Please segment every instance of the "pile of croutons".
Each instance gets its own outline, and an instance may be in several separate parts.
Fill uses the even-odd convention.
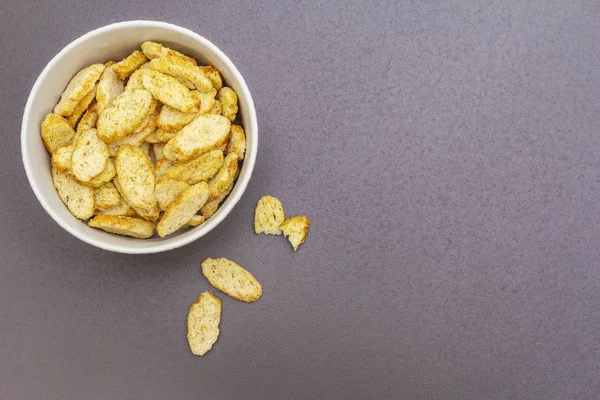
[[[201,263],[202,273],[213,287],[237,300],[250,303],[259,299],[262,294],[262,286],[252,274],[234,261],[224,258],[214,259],[208,258]],[[201,294],[196,302],[192,304],[189,310],[187,321],[188,332],[187,336],[190,349],[193,354],[201,356],[211,349],[219,337],[222,306],[218,297],[213,292],[207,291]],[[287,237],[295,251],[307,238],[310,227],[310,219],[306,216],[296,216],[286,219],[284,210],[280,201],[272,196],[266,195],[259,200],[255,209],[254,228],[256,234],[277,235],[283,234]]]
[[[310,228],[310,219],[306,216],[296,216],[286,219],[283,206],[279,199],[265,194],[258,202],[255,211],[254,228],[256,234],[277,235],[283,235],[287,237],[295,252],[306,239]]]
[[[239,163],[244,159],[246,140],[242,127],[234,123],[238,112],[237,95],[233,89],[224,86],[219,71],[211,66],[199,66],[194,59],[154,42],[144,42],[140,51],[135,51],[122,61],[91,65],[77,73],[68,84],[53,112],[47,115],[41,125],[41,135],[47,149],[51,154],[51,168],[54,185],[61,199],[73,215],[82,220],[89,220],[88,225],[112,233],[139,238],[151,238],[156,231],[161,238],[183,228],[198,226],[214,214],[231,191],[239,174]],[[250,303],[260,299],[263,287],[254,276],[238,264],[225,258],[209,259],[202,261],[202,272],[213,287],[237,300]],[[187,320],[189,346],[193,354],[202,355],[210,350],[219,337],[222,305],[213,292],[206,291],[190,307]],[[306,240],[311,220],[306,216],[296,216],[286,219],[281,201],[271,196],[262,196],[255,210],[254,229],[257,234],[285,235],[295,251]]]
[[[194,59],[154,42],[144,42],[140,49],[119,62],[91,65],[78,72],[68,84],[53,112],[47,115],[41,125],[41,136],[48,151],[52,154],[51,169],[54,184],[60,197],[72,214],[82,220],[89,220],[88,225],[108,232],[140,238],[150,238],[156,231],[161,238],[183,228],[198,226],[215,213],[232,189],[239,173],[239,164],[244,158],[246,139],[242,127],[234,123],[238,112],[237,95],[233,89],[224,86],[219,71],[211,66],[200,66]]]
[[[202,272],[212,286],[227,295],[239,301],[250,303],[254,302],[262,296],[262,286],[252,274],[234,261],[224,258],[213,259],[208,258],[201,263]],[[188,332],[187,336],[190,349],[193,354],[201,356],[210,350],[219,337],[220,329],[219,327],[222,307],[219,299],[213,292],[207,291],[200,294],[199,299],[190,306],[187,321]]]

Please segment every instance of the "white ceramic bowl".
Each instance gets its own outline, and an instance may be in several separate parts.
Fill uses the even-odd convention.
[[[217,226],[230,212],[239,200],[246,188],[253,170],[257,152],[258,132],[256,113],[249,90],[242,76],[227,56],[208,40],[189,30],[169,23],[150,21],[129,21],[109,25],[87,33],[65,47],[45,67],[33,86],[24,111],[21,134],[21,148],[23,161],[29,182],[41,205],[56,222],[67,231],[84,242],[109,251],[134,254],[153,253],[174,249],[189,243],[205,235]],[[247,139],[247,148],[244,162],[234,189],[215,215],[198,227],[176,233],[164,238],[136,239],[116,235],[88,227],[86,223],[72,216],[60,199],[53,185],[50,170],[50,158],[40,137],[40,125],[47,113],[51,112],[60,95],[73,75],[81,69],[91,64],[111,60],[121,60],[147,40],[156,41],[197,59],[200,63],[214,65],[221,73],[225,84],[233,88],[239,96],[239,113]]]

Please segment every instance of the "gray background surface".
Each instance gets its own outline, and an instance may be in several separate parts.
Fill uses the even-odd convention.
[[[598,399],[600,395],[600,6],[597,1],[431,1],[331,2],[133,1],[4,2],[0,27],[0,118],[2,130],[0,189],[0,399]],[[144,256],[119,255],[98,250],[69,236],[47,216],[29,189],[20,159],[19,141],[20,121],[28,92],[44,65],[68,42],[99,26],[128,19],[158,19],[186,26],[211,40],[230,56],[246,79],[255,99],[261,135],[256,170],[246,193],[231,215],[211,235],[183,248],[163,254]],[[248,267],[264,285],[264,297],[255,304],[243,304],[223,296],[222,334],[213,350],[201,359],[188,352],[185,324],[188,306],[209,286],[198,269],[201,260],[207,257],[230,257]],[[289,214],[307,214],[313,221],[307,242],[294,254],[284,237],[256,237],[252,231],[253,206],[263,193],[279,196]]]

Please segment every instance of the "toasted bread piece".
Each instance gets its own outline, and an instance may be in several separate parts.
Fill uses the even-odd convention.
[[[67,117],[67,120],[72,127],[75,128],[82,117],[87,110],[90,105],[94,100],[96,96],[97,88],[96,90],[97,84],[89,93],[84,96],[76,106],[73,111],[71,115]]]
[[[95,188],[95,206],[96,210],[104,210],[118,206],[121,202],[121,198],[117,190],[112,182],[108,182],[100,187]]]
[[[142,76],[142,83],[145,89],[149,90],[152,94],[154,98],[171,107],[186,113],[190,112],[199,111],[200,107],[200,98],[197,91],[191,91],[174,77],[149,69],[144,69]]]
[[[233,184],[233,182],[237,176],[238,168],[238,161],[237,154],[231,153],[225,157],[224,164],[214,177],[211,178],[208,182],[210,193],[209,201],[215,200],[225,192],[227,188]]]
[[[183,54],[171,49],[161,45],[161,44],[154,42],[148,41],[141,44],[143,54],[149,59],[153,59],[165,56],[175,56],[180,58],[194,65],[197,64],[196,60]]]
[[[254,226],[256,234],[264,233],[265,234],[278,235],[283,234],[280,225],[285,221],[285,215],[283,207],[280,201],[274,197],[266,195],[261,198],[258,202],[255,211],[255,215]]]
[[[119,78],[118,74],[114,71],[115,65],[106,68],[103,72],[99,80],[97,87],[96,99],[98,104],[98,112],[101,114],[105,109],[109,108],[119,95],[124,92],[125,85],[123,80]]]
[[[209,194],[208,190],[208,186],[206,182],[201,182],[191,186],[180,193],[168,206],[157,226],[157,231],[160,237],[163,237],[174,232],[185,225],[201,208],[206,203]]]
[[[211,82],[205,75],[204,70],[192,64],[186,60],[174,55],[167,55],[151,60],[148,65],[148,68],[174,77],[182,80],[191,84],[191,89],[196,89],[201,92],[205,93],[213,90],[213,86]]]
[[[165,145],[164,143],[154,143],[152,146],[155,159],[156,162],[164,158],[163,151],[163,149]]]
[[[219,150],[212,150],[206,153],[189,161],[175,164],[166,171],[166,176],[175,179],[186,182],[191,185],[203,181],[208,180],[216,174],[224,164],[224,158],[223,153]]]
[[[237,103],[238,99],[237,95],[234,90],[229,87],[223,87],[218,91],[218,95],[217,99],[221,102],[222,110],[221,114],[232,122],[235,121],[236,116],[238,111],[238,105]]]
[[[167,144],[164,149],[164,153],[165,157],[173,161],[180,162],[188,161],[219,146],[228,139],[230,130],[231,124],[227,119],[221,116],[209,114],[205,114],[198,117],[174,136]]]
[[[116,170],[113,159],[109,159],[105,168],[101,173],[90,180],[89,182],[85,183],[86,186],[97,187],[101,186],[106,183],[111,181],[115,176]]]
[[[197,301],[191,305],[189,311],[187,319],[187,336],[191,352],[196,355],[201,356],[210,350],[219,337],[219,327],[221,315],[221,301],[211,292],[204,292],[199,297]]]
[[[156,178],[157,180],[164,175],[169,168],[173,165],[173,162],[164,158],[161,159],[156,161],[155,168],[155,172]]]
[[[78,72],[71,80],[62,94],[59,102],[54,109],[54,113],[61,116],[70,116],[78,104],[94,87],[105,67],[103,64],[93,64]]]
[[[108,215],[123,216],[136,217],[137,215],[133,209],[121,198],[119,204],[113,207],[103,210],[98,210],[97,215]]]
[[[116,180],[118,181],[118,188],[125,200],[141,217],[147,220],[154,221],[158,218],[159,212],[155,196],[155,182],[154,168],[149,158],[139,147],[135,147],[128,145],[123,145],[117,152],[115,162],[117,174]]]
[[[60,171],[55,168],[51,168],[54,185],[61,199],[72,215],[79,219],[86,220],[93,216],[94,210],[94,190],[91,188],[80,184],[72,177],[68,174]]]
[[[119,79],[123,80],[127,79],[130,75],[142,65],[148,61],[142,52],[136,50],[130,55],[121,61],[111,66],[113,70],[117,75]]]
[[[101,229],[107,232],[137,238],[148,238],[152,236],[154,231],[154,224],[148,221],[138,218],[122,216],[106,215],[98,215],[88,222],[88,226]]]
[[[71,126],[66,119],[56,114],[51,113],[47,115],[41,125],[41,135],[46,149],[52,154],[58,147],[65,146],[72,144],[75,133]]]
[[[238,160],[243,160],[244,158],[246,146],[246,139],[245,134],[241,126],[236,124],[232,124],[231,128],[230,139],[227,150],[227,154],[234,153],[238,155]]]
[[[310,219],[306,216],[295,216],[285,220],[280,226],[283,233],[288,239],[296,252],[300,244],[304,243],[307,237],[309,231],[310,225]]]
[[[157,180],[155,191],[156,198],[160,209],[163,211],[166,210],[169,204],[176,199],[179,194],[191,186],[187,184],[187,183],[173,179],[163,176]]]
[[[58,147],[52,155],[51,162],[51,166],[62,172],[67,172],[71,170],[72,164],[72,157],[75,146],[69,145],[65,146]]]
[[[209,112],[210,114],[221,115],[222,111],[222,106],[220,101],[216,99],[213,105],[213,106]]]
[[[253,275],[238,264],[226,258],[220,258],[216,259],[208,258],[201,263],[202,268],[202,272],[212,286],[235,299],[246,302],[253,302],[259,299],[262,294],[262,286]]]
[[[223,86],[222,79],[220,74],[218,70],[214,67],[209,65],[210,66],[202,66],[200,67],[204,72],[207,77],[212,83],[213,87],[217,90],[220,90]]]
[[[200,225],[205,222],[205,217],[201,215],[194,215],[188,222],[185,227],[189,228],[190,227],[196,227]]]
[[[111,143],[117,141],[134,132],[144,120],[147,116],[149,111],[154,103],[151,93],[146,90],[135,90],[130,92],[124,92],[113,102],[113,106],[105,110],[100,116],[97,123],[98,131],[98,136],[107,143]]]
[[[86,130],[96,128],[97,120],[98,122],[99,115],[97,107],[97,102],[95,101],[90,104],[90,105],[86,111],[77,125],[77,130],[75,131],[79,134]]]
[[[167,143],[169,141],[174,137],[177,132],[173,132],[165,131],[159,128],[158,128],[155,133],[156,136],[159,141],[163,143]]]
[[[215,214],[219,207],[221,203],[230,193],[233,188],[234,184],[231,184],[219,197],[213,200],[209,201],[201,208],[200,213],[206,218],[208,218]]]
[[[191,122],[201,114],[198,112],[184,113],[176,109],[166,105],[162,107],[162,108],[157,120],[157,124],[159,128],[165,131],[172,132],[176,132],[180,130]]]
[[[89,129],[81,134],[76,143],[72,156],[72,170],[73,174],[77,180],[83,183],[87,183],[95,177],[102,173],[106,167],[110,156],[107,145],[97,137],[96,129]]]

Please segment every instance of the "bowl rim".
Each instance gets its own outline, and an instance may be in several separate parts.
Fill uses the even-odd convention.
[[[253,171],[257,155],[258,139],[258,127],[255,106],[247,85],[241,74],[228,56],[209,40],[189,29],[167,22],[147,20],[132,20],[113,23],[100,27],[86,33],[72,41],[59,51],[46,65],[37,78],[30,92],[24,109],[21,126],[21,146],[22,160],[29,184],[36,197],[44,209],[58,225],[80,240],[93,246],[109,251],[127,254],[150,254],[172,250],[190,243],[207,234],[226,218],[238,202],[246,189]],[[210,49],[227,67],[238,83],[249,110],[248,121],[254,138],[247,147],[244,162],[245,174],[240,175],[229,198],[219,211],[200,226],[192,230],[189,235],[167,238],[157,241],[146,247],[128,247],[127,244],[108,243],[96,238],[91,237],[79,230],[75,230],[55,212],[46,200],[40,188],[36,185],[30,165],[32,161],[25,150],[27,133],[30,129],[30,115],[35,96],[39,90],[41,85],[54,65],[77,45],[91,38],[113,30],[127,27],[134,27],[163,28],[192,38]]]

